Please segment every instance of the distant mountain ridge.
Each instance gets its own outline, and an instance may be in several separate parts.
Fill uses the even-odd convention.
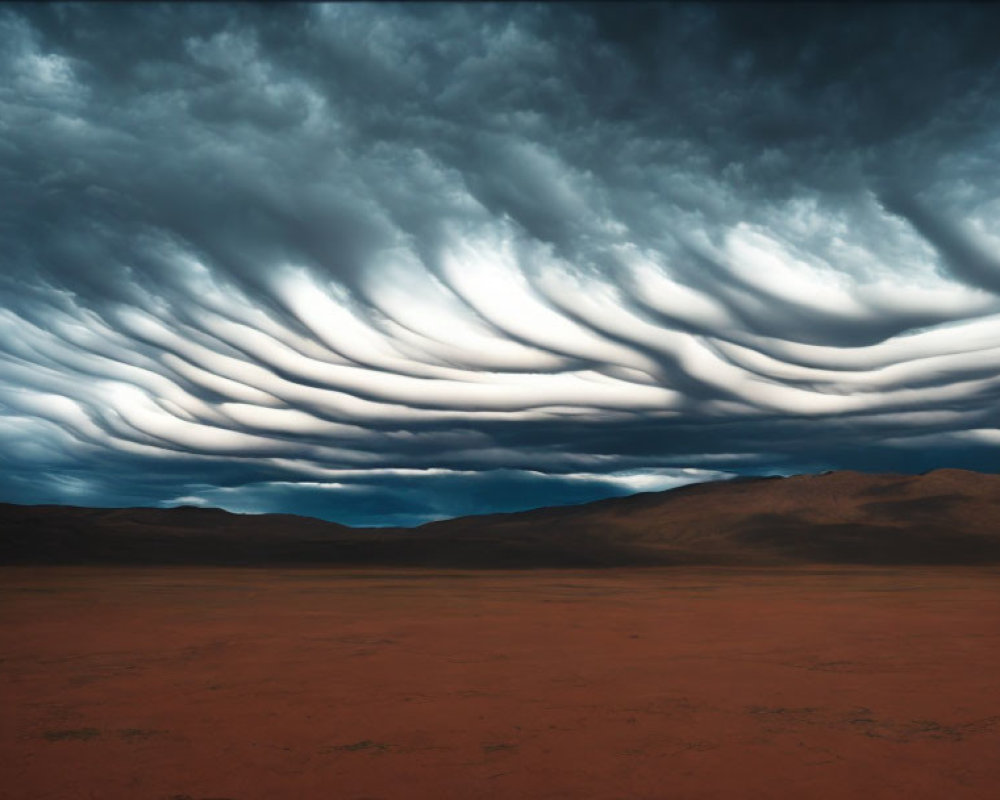
[[[672,490],[601,500],[581,505],[450,519],[411,529],[355,528],[295,515],[244,515],[196,507],[110,509],[0,504],[0,564],[54,563],[185,564],[366,564],[459,567],[612,566],[690,564],[758,565],[807,563],[912,564],[1000,563],[1000,476],[946,468],[920,475],[873,474],[845,471],[780,478],[747,478],[689,485]]]

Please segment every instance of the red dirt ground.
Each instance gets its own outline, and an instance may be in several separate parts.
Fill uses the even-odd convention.
[[[996,798],[1000,793],[1000,569],[703,569],[489,572],[353,569],[298,570],[23,567],[0,569],[0,798],[200,800],[494,798],[743,798]]]

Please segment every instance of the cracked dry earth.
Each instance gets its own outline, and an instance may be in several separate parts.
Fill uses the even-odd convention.
[[[0,793],[6,799],[197,800],[496,798],[813,798],[996,798],[1000,790],[1000,570],[975,568],[651,569],[585,571],[460,572],[361,569],[7,568],[0,569]]]

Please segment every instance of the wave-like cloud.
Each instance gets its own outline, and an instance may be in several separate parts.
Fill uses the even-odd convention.
[[[746,472],[852,466],[909,469],[948,463],[984,467],[995,452],[1000,381],[999,73],[988,34],[998,13],[983,7],[938,20],[937,8],[834,11],[821,25],[788,8],[761,31],[740,7],[639,9],[632,25],[591,7],[347,5],[267,8],[217,6],[11,7],[0,12],[0,174],[8,200],[0,218],[4,263],[0,284],[0,434],[6,499],[103,503],[210,502],[245,510],[302,510],[348,521],[382,523],[581,499]]]

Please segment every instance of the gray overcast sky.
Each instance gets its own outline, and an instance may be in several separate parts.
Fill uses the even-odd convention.
[[[733,475],[848,469],[911,471],[954,465],[997,472],[1000,447],[1000,7],[985,5],[424,5],[73,5],[0,5],[0,500],[98,505],[217,505],[237,511],[290,511],[356,524],[413,524],[442,516],[573,502]]]

